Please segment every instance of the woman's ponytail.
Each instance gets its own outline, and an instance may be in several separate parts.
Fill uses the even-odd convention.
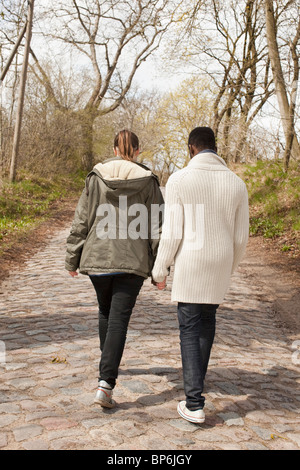
[[[135,157],[135,153],[139,148],[139,140],[137,136],[132,132],[128,130],[124,130],[120,132],[119,132],[115,138],[114,143],[114,148],[116,149],[117,148],[119,152],[119,156],[126,160],[133,160],[134,155]]]

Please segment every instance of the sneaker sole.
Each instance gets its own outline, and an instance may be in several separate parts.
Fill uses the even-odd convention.
[[[182,412],[182,411],[179,404],[178,405],[177,410],[180,416],[184,419],[190,422],[197,424],[203,424],[205,421],[205,417],[203,418],[196,418],[190,417]]]
[[[114,401],[110,403],[110,402],[103,400],[95,399],[94,402],[96,404],[98,404],[102,406],[103,407],[111,409],[115,407],[116,405],[116,403]]]

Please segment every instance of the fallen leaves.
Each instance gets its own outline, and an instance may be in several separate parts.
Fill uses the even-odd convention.
[[[62,358],[58,357],[54,356],[56,357],[52,357],[51,363],[63,364],[67,364],[67,362],[66,358]]]
[[[271,439],[275,440],[276,438],[285,439],[283,440],[288,440],[288,439],[282,436],[277,435],[273,434],[270,435]]]

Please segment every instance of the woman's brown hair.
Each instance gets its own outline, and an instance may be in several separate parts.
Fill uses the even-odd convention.
[[[132,132],[128,130],[121,130],[116,136],[114,142],[114,149],[118,148],[120,156],[124,159],[127,160],[132,160],[135,154],[135,153],[139,148],[139,140],[137,136]]]

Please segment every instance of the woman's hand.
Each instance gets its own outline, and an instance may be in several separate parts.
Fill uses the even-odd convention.
[[[69,271],[70,276],[74,277],[78,276],[78,272],[76,271]]]

